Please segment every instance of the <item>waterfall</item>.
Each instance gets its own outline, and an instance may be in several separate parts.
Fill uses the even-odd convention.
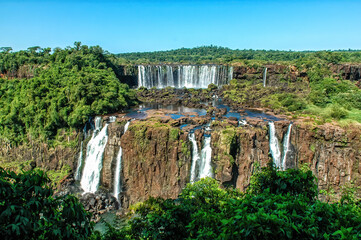
[[[263,75],[263,87],[266,87],[266,83],[267,73],[267,66],[264,70]]]
[[[111,123],[116,121],[116,116],[110,116],[108,122]]]
[[[79,181],[81,176],[82,161],[83,159],[83,140],[81,143],[80,151],[78,159],[78,163],[75,176],[75,180]]]
[[[197,165],[199,165],[200,156],[199,155],[197,143],[195,138],[195,134],[194,133],[190,133],[189,136],[189,138],[192,144],[192,158],[191,171],[190,182],[193,183],[195,182],[196,178],[196,171]]]
[[[166,68],[167,83],[166,86],[176,86],[174,81],[173,70],[172,66],[167,65]]]
[[[194,133],[190,133],[189,138],[192,144],[192,161],[190,178],[190,182],[193,183],[198,180],[202,178],[209,177],[213,177],[212,167],[211,164],[211,157],[212,151],[210,143],[211,143],[211,136],[209,135],[205,135],[204,138],[203,145],[200,153],[199,153],[197,144]]]
[[[247,121],[243,119],[242,119],[238,121],[238,126],[243,126],[247,125]]]
[[[211,155],[212,151],[210,143],[211,143],[211,135],[207,136],[205,134],[204,139],[204,144],[201,153],[201,160],[200,165],[199,178],[212,177],[213,177],[213,175],[211,163]]]
[[[233,79],[233,67],[231,66],[228,72],[228,79],[231,80]]]
[[[286,134],[284,138],[283,145],[283,152],[282,165],[282,169],[284,170],[286,169],[286,165],[287,155],[289,154],[290,150],[289,151],[290,141],[291,131],[292,127],[292,123],[290,123]]]
[[[114,184],[114,189],[113,194],[116,199],[119,200],[119,194],[121,191],[121,184],[120,180],[121,170],[122,150],[121,145],[120,147],[117,156],[116,168],[115,171]],[[130,121],[129,121],[125,124],[124,128],[124,132],[123,135],[125,134],[128,129],[128,127],[130,123]]]
[[[280,164],[281,159],[281,155],[279,143],[278,139],[276,135],[275,127],[274,122],[269,122],[269,138],[270,136],[269,142],[270,148],[270,152],[274,161],[274,163],[277,168],[281,168],[281,162]]]
[[[283,151],[281,156],[281,152],[278,139],[276,135],[275,126],[273,122],[269,122],[270,150],[272,156],[276,167],[282,170],[286,170],[286,162],[288,155],[290,152],[290,139],[292,127],[292,123],[289,124],[287,131],[284,137],[282,147]]]
[[[138,65],[138,87],[145,87],[150,88],[154,87],[159,88],[171,87],[180,88],[186,87],[187,88],[207,88],[209,84],[213,83],[220,86],[229,82],[232,77],[233,73],[233,68],[231,67],[220,65],[178,65],[177,70],[174,71],[172,65]]]
[[[86,155],[84,168],[80,183],[82,188],[85,192],[90,192],[94,193],[97,189],[100,181],[100,175],[102,167],[103,154],[108,137],[107,133],[108,123],[101,129],[101,118],[96,116],[95,123],[95,129],[93,133],[92,137],[88,142]]]

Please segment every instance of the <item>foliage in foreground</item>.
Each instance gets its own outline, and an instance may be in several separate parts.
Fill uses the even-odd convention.
[[[243,194],[235,190],[221,189],[215,179],[207,178],[193,184],[188,184],[177,200],[151,198],[144,202],[135,206],[133,214],[125,227],[118,229],[109,225],[107,233],[102,238],[107,239],[361,239],[361,212],[358,204],[350,201],[331,204],[325,203],[316,199],[317,193],[314,177],[310,171],[292,170],[278,171],[270,165],[253,177],[250,190]]]
[[[53,191],[50,186],[50,180],[42,171],[31,171],[20,174],[6,171],[0,168],[0,236],[3,239],[88,239],[93,230],[93,223],[90,222],[90,214],[85,211],[81,203],[74,196],[57,197],[53,197]]]

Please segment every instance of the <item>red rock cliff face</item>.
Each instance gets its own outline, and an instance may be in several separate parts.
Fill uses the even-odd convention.
[[[128,131],[123,136],[123,129],[124,123],[113,123],[109,125],[109,138],[103,163],[102,186],[112,191],[115,163],[115,159],[120,145],[123,149],[122,168],[122,181],[123,185],[122,200],[122,206],[126,208],[137,202],[146,200],[149,196],[175,199],[189,181],[191,162],[191,145],[188,139],[188,132],[181,132],[178,128],[152,120],[145,121],[135,121],[131,123]],[[302,164],[307,163],[317,178],[320,189],[333,188],[338,194],[340,186],[351,181],[355,181],[356,185],[361,185],[361,168],[360,164],[361,156],[361,129],[356,127],[345,129],[330,124],[316,125],[295,121],[292,126],[290,146],[292,153],[286,162],[287,168],[298,167]],[[225,186],[234,186],[243,191],[249,186],[250,178],[256,167],[266,166],[269,160],[269,136],[268,123],[260,120],[249,120],[249,125],[237,127],[231,121],[219,122],[214,122],[212,126],[212,164],[215,178]],[[277,136],[281,147],[285,137],[290,121],[277,121],[275,125]],[[196,131],[198,145],[201,146],[202,131]]]
[[[270,64],[266,64],[268,65],[251,67],[252,66],[233,66],[233,79],[241,79],[252,80],[257,79],[261,82],[263,78],[263,74],[266,67],[267,69],[267,83],[273,86],[281,84],[280,80],[287,80],[294,81],[299,80],[308,81],[307,70],[299,70],[296,66],[290,65]],[[359,86],[361,87],[361,64],[330,64],[329,67],[331,73],[333,77],[337,78],[341,78],[346,80],[357,81]]]
[[[61,170],[64,165],[68,165],[72,169],[76,169],[78,155],[80,151],[80,141],[78,147],[64,146],[58,145],[60,146],[50,147],[49,148],[49,144],[30,141],[29,143],[23,145],[17,146],[13,146],[4,142],[0,142],[0,160],[7,162],[11,162],[15,161],[19,163],[24,162],[30,162],[31,167],[38,167],[47,170]],[[71,136],[67,137],[67,141],[69,144],[74,141],[77,141],[79,135],[74,131]],[[25,169],[29,168],[29,164],[25,164]]]
[[[292,153],[286,162],[286,168],[297,167],[305,163],[309,164],[311,169],[318,180],[319,189],[326,189],[333,188],[337,194],[340,192],[340,187],[348,182],[353,181],[357,186],[361,185],[360,177],[361,173],[361,167],[360,163],[361,157],[361,129],[356,127],[345,130],[345,129],[329,124],[315,126],[296,121],[293,125],[291,133],[291,145]],[[248,187],[254,167],[258,165],[264,166],[268,163],[269,143],[269,136],[267,123],[263,122],[254,122],[255,125],[249,125],[242,127],[230,127],[226,130],[216,127],[212,134],[213,148],[213,155],[214,165],[216,169],[216,178],[223,183],[234,185],[241,190],[245,190]],[[284,121],[280,121],[275,123],[276,131],[281,146],[290,122]],[[233,144],[237,144],[236,149],[232,149],[232,145],[226,142],[233,137]]]
[[[189,180],[189,174],[191,163],[190,146],[188,143],[187,133],[181,133],[178,128],[171,127],[165,124],[155,123],[151,121],[135,121],[130,124],[129,129],[121,138],[120,140],[123,151],[122,166],[122,177],[123,189],[122,206],[126,208],[131,204],[146,200],[149,196],[168,198],[176,198]]]

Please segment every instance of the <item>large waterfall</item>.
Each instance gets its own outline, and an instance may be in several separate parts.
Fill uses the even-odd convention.
[[[276,167],[282,170],[286,170],[286,162],[287,158],[290,153],[290,138],[292,127],[292,123],[290,123],[287,131],[284,137],[282,148],[283,150],[282,157],[281,155],[281,151],[278,138],[277,139],[274,122],[269,122],[269,138],[270,152],[271,154]]]
[[[171,87],[180,88],[186,87],[187,88],[207,88],[209,84],[213,83],[219,86],[228,83],[232,79],[233,75],[233,67],[226,66],[220,65],[180,65],[176,66],[170,65],[138,65],[138,87],[142,86],[148,88],[156,87],[157,88]]]
[[[114,189],[113,194],[116,199],[119,200],[119,194],[121,191],[121,183],[120,179],[121,173],[121,169],[122,151],[122,147],[120,146],[117,156],[116,168],[115,170],[114,185]],[[124,133],[122,134],[125,134],[127,130],[130,123],[130,121],[129,121],[125,124],[124,129]]]
[[[192,144],[192,160],[191,171],[190,182],[193,183],[195,182],[196,178],[196,173],[197,165],[199,165],[200,156],[199,155],[197,143],[195,138],[195,134],[194,133],[190,133],[189,136],[189,138]]]
[[[93,133],[92,137],[89,141],[87,147],[85,163],[82,176],[80,183],[82,188],[86,192],[90,192],[94,193],[98,188],[100,180],[100,175],[102,167],[103,155],[106,143],[107,143],[108,135],[107,133],[108,123],[101,129],[102,124],[101,123],[101,118],[96,116],[95,123],[95,129]]]
[[[190,133],[189,138],[192,144],[192,160],[190,182],[193,183],[198,180],[202,178],[209,177],[213,177],[213,173],[211,163],[211,157],[212,151],[210,143],[211,143],[211,136],[209,135],[205,135],[204,138],[203,145],[200,153],[199,153],[197,144],[194,133]]]
[[[209,135],[205,135],[204,138],[204,144],[201,153],[201,161],[199,174],[199,178],[212,177],[213,177],[213,175],[211,163],[211,156],[212,152],[211,145],[211,136]]]
[[[274,163],[277,168],[280,168],[281,166],[281,153],[279,143],[279,141],[276,135],[275,127],[274,122],[269,122],[269,138],[270,152],[272,156]]]
[[[288,156],[290,152],[290,140],[292,125],[292,123],[290,123],[286,134],[284,138],[283,145],[283,150],[282,167],[284,171],[286,168],[286,161]]]

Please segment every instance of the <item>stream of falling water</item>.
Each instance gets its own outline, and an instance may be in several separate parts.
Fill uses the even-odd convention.
[[[119,150],[119,151],[117,155],[117,159],[115,172],[114,183],[114,189],[113,194],[116,199],[119,200],[119,194],[121,191],[121,183],[120,178],[121,174],[121,170],[122,152],[122,148],[120,145]],[[128,129],[130,122],[129,120],[125,125],[124,127],[124,131],[123,135],[125,134]]]
[[[274,122],[269,122],[269,138],[270,152],[272,156],[275,165],[278,169],[282,170],[286,170],[286,163],[287,157],[290,152],[290,139],[292,127],[292,123],[289,124],[288,129],[284,137],[283,144],[282,146],[283,152],[281,156],[281,151],[278,138],[277,139]]]
[[[106,143],[107,143],[108,137],[107,128],[108,130],[108,122],[101,130],[101,118],[96,116],[95,123],[95,129],[93,133],[92,137],[89,141],[87,147],[85,162],[83,172],[80,183],[82,188],[85,192],[90,192],[94,193],[98,188],[100,180],[100,175],[102,167],[103,156]]]
[[[202,178],[209,177],[213,177],[213,175],[211,163],[211,156],[212,152],[211,145],[211,137],[210,135],[206,135],[204,136],[203,145],[201,151],[202,152],[199,152],[197,144],[194,133],[190,133],[189,138],[192,144],[192,161],[190,178],[190,182],[193,183],[198,180]]]
[[[281,165],[280,160],[281,162],[281,155],[279,143],[278,139],[276,135],[275,127],[274,122],[269,122],[269,138],[270,152],[272,156],[274,163],[277,168],[279,168]]]
[[[233,75],[233,68],[229,66],[217,65],[179,65],[174,67],[171,65],[138,65],[138,87],[144,86],[142,87],[153,88],[151,87],[161,88],[170,87],[181,88],[185,87],[190,88],[207,88],[210,83],[220,86],[227,83],[232,79]]]

